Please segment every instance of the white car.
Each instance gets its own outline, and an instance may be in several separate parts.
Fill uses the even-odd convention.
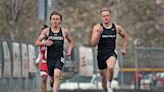
[[[148,73],[150,74],[147,74],[144,76],[143,77],[141,80],[140,87],[142,89],[151,89],[151,88],[153,84],[153,80],[155,77],[152,73]]]
[[[60,89],[69,89],[67,90],[81,89],[85,90],[86,89],[102,89],[102,86],[100,80],[100,76],[98,75],[94,75],[91,77],[82,76],[78,75],[73,76],[70,80],[68,80],[65,82],[61,84],[60,85]],[[114,80],[113,79],[111,86],[112,84],[112,87],[118,89],[116,88],[120,88],[119,87],[118,81]]]

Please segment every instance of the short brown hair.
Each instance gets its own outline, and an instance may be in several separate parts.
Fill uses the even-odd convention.
[[[100,11],[101,14],[103,11],[108,11],[111,15],[112,11],[111,10],[105,7],[106,8],[102,8]]]
[[[56,15],[60,16],[60,20],[62,21],[62,16],[59,12],[55,10],[56,11],[53,11],[50,15],[50,19],[51,21],[51,17],[54,15]]]
[[[49,27],[48,26],[48,25],[45,24],[41,26],[43,27],[41,28],[42,30]]]

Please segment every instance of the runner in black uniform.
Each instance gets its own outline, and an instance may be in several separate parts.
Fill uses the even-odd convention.
[[[105,8],[103,8],[102,10],[101,8],[100,14],[102,19],[102,23],[96,24],[93,28],[93,30],[91,40],[91,44],[94,46],[98,45],[98,53],[97,57],[98,61],[98,67],[100,72],[102,84],[103,90],[105,92],[112,92],[111,85],[110,85],[113,78],[113,68],[114,68],[117,56],[115,52],[116,44],[116,37],[118,33],[123,39],[122,52],[123,55],[126,54],[126,45],[127,41],[126,34],[124,30],[121,26],[113,24],[111,21],[111,11],[109,9]],[[107,85],[108,83],[108,87]]]
[[[68,44],[68,48],[66,52],[66,56],[69,56],[71,54],[74,43],[69,31],[70,30],[60,27],[60,25],[62,20],[62,16],[57,11],[53,11],[50,16],[51,23],[51,27],[43,30],[41,34],[38,38],[36,42],[36,45],[39,46],[43,45],[47,45],[47,60],[48,72],[51,78],[51,79],[50,83],[54,85],[50,85],[53,86],[53,92],[58,92],[59,84],[60,79],[63,65],[64,63],[63,50],[64,40],[67,40]],[[41,41],[45,38],[49,38],[44,42]]]
[[[47,58],[48,72],[50,76],[53,76],[54,69],[56,68],[62,70],[62,69],[64,62],[65,58],[64,60],[63,49],[64,43],[64,39],[61,28],[60,27],[60,31],[56,33],[54,33],[51,31],[51,27],[49,30],[48,39],[52,40],[53,42],[54,43],[50,46],[47,46]]]
[[[111,56],[115,56],[113,57],[117,58],[117,56],[115,52],[115,47],[117,46],[115,46],[117,31],[116,33],[116,28],[114,24],[111,25],[113,26],[109,29],[106,29],[101,22],[100,24],[103,28],[103,33],[101,35],[98,45],[98,57],[97,55],[98,61],[98,68],[101,69],[106,69],[107,67],[106,60]]]

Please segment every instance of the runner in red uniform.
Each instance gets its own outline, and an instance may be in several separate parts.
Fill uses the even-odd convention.
[[[40,51],[37,59],[36,62],[35,66],[38,66],[40,63],[40,73],[42,78],[41,91],[42,92],[47,92],[47,87],[46,83],[47,85],[48,72],[47,61],[45,60],[47,60],[46,56],[47,54],[46,45],[41,45],[40,47]],[[44,25],[44,28],[43,26],[42,30],[48,27],[49,26]],[[44,41],[43,39],[42,41]]]

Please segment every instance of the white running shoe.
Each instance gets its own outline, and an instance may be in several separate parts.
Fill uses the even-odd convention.
[[[108,92],[113,92],[113,88],[111,86],[111,82],[108,82],[107,85],[108,88]]]

